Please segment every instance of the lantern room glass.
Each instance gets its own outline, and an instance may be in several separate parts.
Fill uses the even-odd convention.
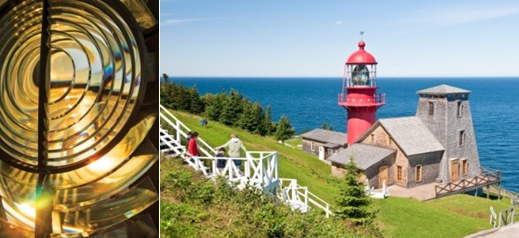
[[[149,63],[146,46],[145,33],[158,25],[145,0],[22,0],[12,4],[0,0],[0,10],[6,13],[0,19],[0,141],[0,237],[90,237],[101,234],[110,236],[112,230],[129,229],[121,226],[122,222],[133,218],[158,200],[158,193],[148,173],[158,159],[158,153],[154,145],[147,136],[157,120],[157,110],[141,109],[146,95],[156,91],[147,87],[151,73],[143,67]],[[131,232],[123,232],[128,237],[134,237]]]

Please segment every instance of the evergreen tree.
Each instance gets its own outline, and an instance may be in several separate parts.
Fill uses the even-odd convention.
[[[247,97],[244,101],[243,99],[242,106],[243,110],[241,115],[237,124],[240,128],[246,130],[250,132],[251,130],[251,123],[253,114],[252,113],[252,104],[248,98]]]
[[[252,132],[259,135],[264,136],[266,133],[264,121],[265,119],[265,115],[262,107],[257,101],[253,104],[252,109],[252,119],[251,124],[252,122],[251,128]]]
[[[271,107],[269,103],[268,105],[265,114],[264,122],[264,126],[266,133],[264,134],[269,135],[273,135],[273,133],[275,130],[275,124],[272,122],[271,117]]]
[[[295,135],[295,131],[291,124],[289,120],[284,114],[281,118],[279,123],[278,123],[276,131],[274,135],[276,139],[277,140],[281,140],[284,144],[284,141],[291,138]]]
[[[321,127],[321,129],[326,130],[334,131],[333,130],[333,126],[331,125],[329,125],[325,122],[327,121],[324,121]]]
[[[176,97],[173,99],[175,102],[173,107],[179,110],[189,111],[191,107],[191,96],[188,88],[185,88],[182,83],[181,81],[176,87]]]
[[[190,104],[189,112],[195,114],[200,114],[205,111],[205,106],[203,102],[200,98],[199,94],[196,88],[196,86],[194,86],[189,90]]]
[[[352,158],[350,158],[350,162],[345,165],[345,173],[344,178],[339,185],[339,194],[335,198],[338,210],[337,215],[342,218],[351,220],[354,223],[358,225],[371,223],[376,213],[369,211],[369,206],[371,202],[370,198],[365,193],[363,184],[358,182],[360,175],[357,171],[357,167]]]
[[[220,116],[222,112],[224,105],[225,102],[227,98],[227,95],[225,91],[222,91],[222,93],[217,95],[207,94],[204,96],[204,100],[207,104],[206,109],[206,114],[210,120],[217,121],[219,121]]]
[[[243,96],[233,89],[231,89],[230,92],[230,97],[225,101],[223,109],[219,119],[219,121],[227,125],[231,126],[235,124],[238,120],[243,110],[242,102],[243,98]]]
[[[169,83],[168,78],[169,80],[169,78],[168,74],[165,73],[164,72],[162,77],[165,83]]]
[[[328,130],[328,127],[326,121],[324,121],[321,127],[321,129],[326,130]]]
[[[173,85],[169,83],[162,82],[160,88],[160,104],[168,108],[172,108],[172,105],[173,97],[171,97],[173,89]]]

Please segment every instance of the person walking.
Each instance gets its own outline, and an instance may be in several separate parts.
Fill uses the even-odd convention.
[[[231,158],[241,158],[241,150],[245,151],[246,152],[247,151],[243,144],[241,140],[239,139],[237,134],[233,133],[230,140],[226,143],[223,145],[218,147],[228,148],[228,156]],[[241,160],[235,159],[237,160],[233,160],[233,162],[236,166],[239,171],[241,168]]]
[[[225,148],[221,147],[216,155],[217,159],[217,167],[219,174],[221,174],[225,168],[227,160],[224,158],[223,158],[225,155]]]
[[[197,157],[199,156],[199,152],[197,146],[198,133],[196,132],[192,132],[190,136],[188,147],[188,155],[191,159],[192,163],[194,161],[193,158],[193,157]]]

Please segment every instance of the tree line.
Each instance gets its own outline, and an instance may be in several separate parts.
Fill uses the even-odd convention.
[[[265,110],[258,101],[251,102],[249,98],[246,98],[237,91],[231,88],[228,94],[225,90],[218,94],[214,94],[208,93],[200,97],[196,86],[186,88],[182,83],[168,82],[168,74],[163,74],[164,81],[161,85],[160,100],[161,105],[174,110],[179,110],[206,117],[210,120],[220,122],[228,126],[240,128],[257,135],[266,136],[273,136],[278,140],[284,141],[294,136],[295,132],[287,116],[283,115],[277,123],[271,120],[271,108],[269,104]]]

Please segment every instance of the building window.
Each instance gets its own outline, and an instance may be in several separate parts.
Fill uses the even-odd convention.
[[[370,134],[370,142],[374,142],[374,134]]]
[[[462,115],[464,104],[463,106],[461,101],[458,101],[457,106],[457,115],[458,117],[462,117]]]
[[[388,145],[392,145],[393,143],[392,138],[390,137],[388,137]]]
[[[328,152],[328,156],[332,155],[333,154],[333,150],[332,149],[328,149],[327,152]]]
[[[460,130],[459,133],[459,144],[460,148],[462,146],[464,146],[465,140],[465,132],[464,130]]]
[[[464,176],[468,174],[468,160],[464,159],[462,161],[462,173]]]
[[[415,171],[415,178],[416,182],[422,182],[422,167],[423,166],[420,165],[416,166]]]
[[[314,144],[314,142],[310,142],[310,145],[311,149],[310,147],[311,151],[315,151]]]
[[[428,115],[432,116],[433,114],[434,116],[434,102],[429,102],[429,110]]]
[[[397,166],[397,171],[396,175],[397,177],[397,181],[401,181],[400,182],[403,180],[402,171],[402,166]]]

